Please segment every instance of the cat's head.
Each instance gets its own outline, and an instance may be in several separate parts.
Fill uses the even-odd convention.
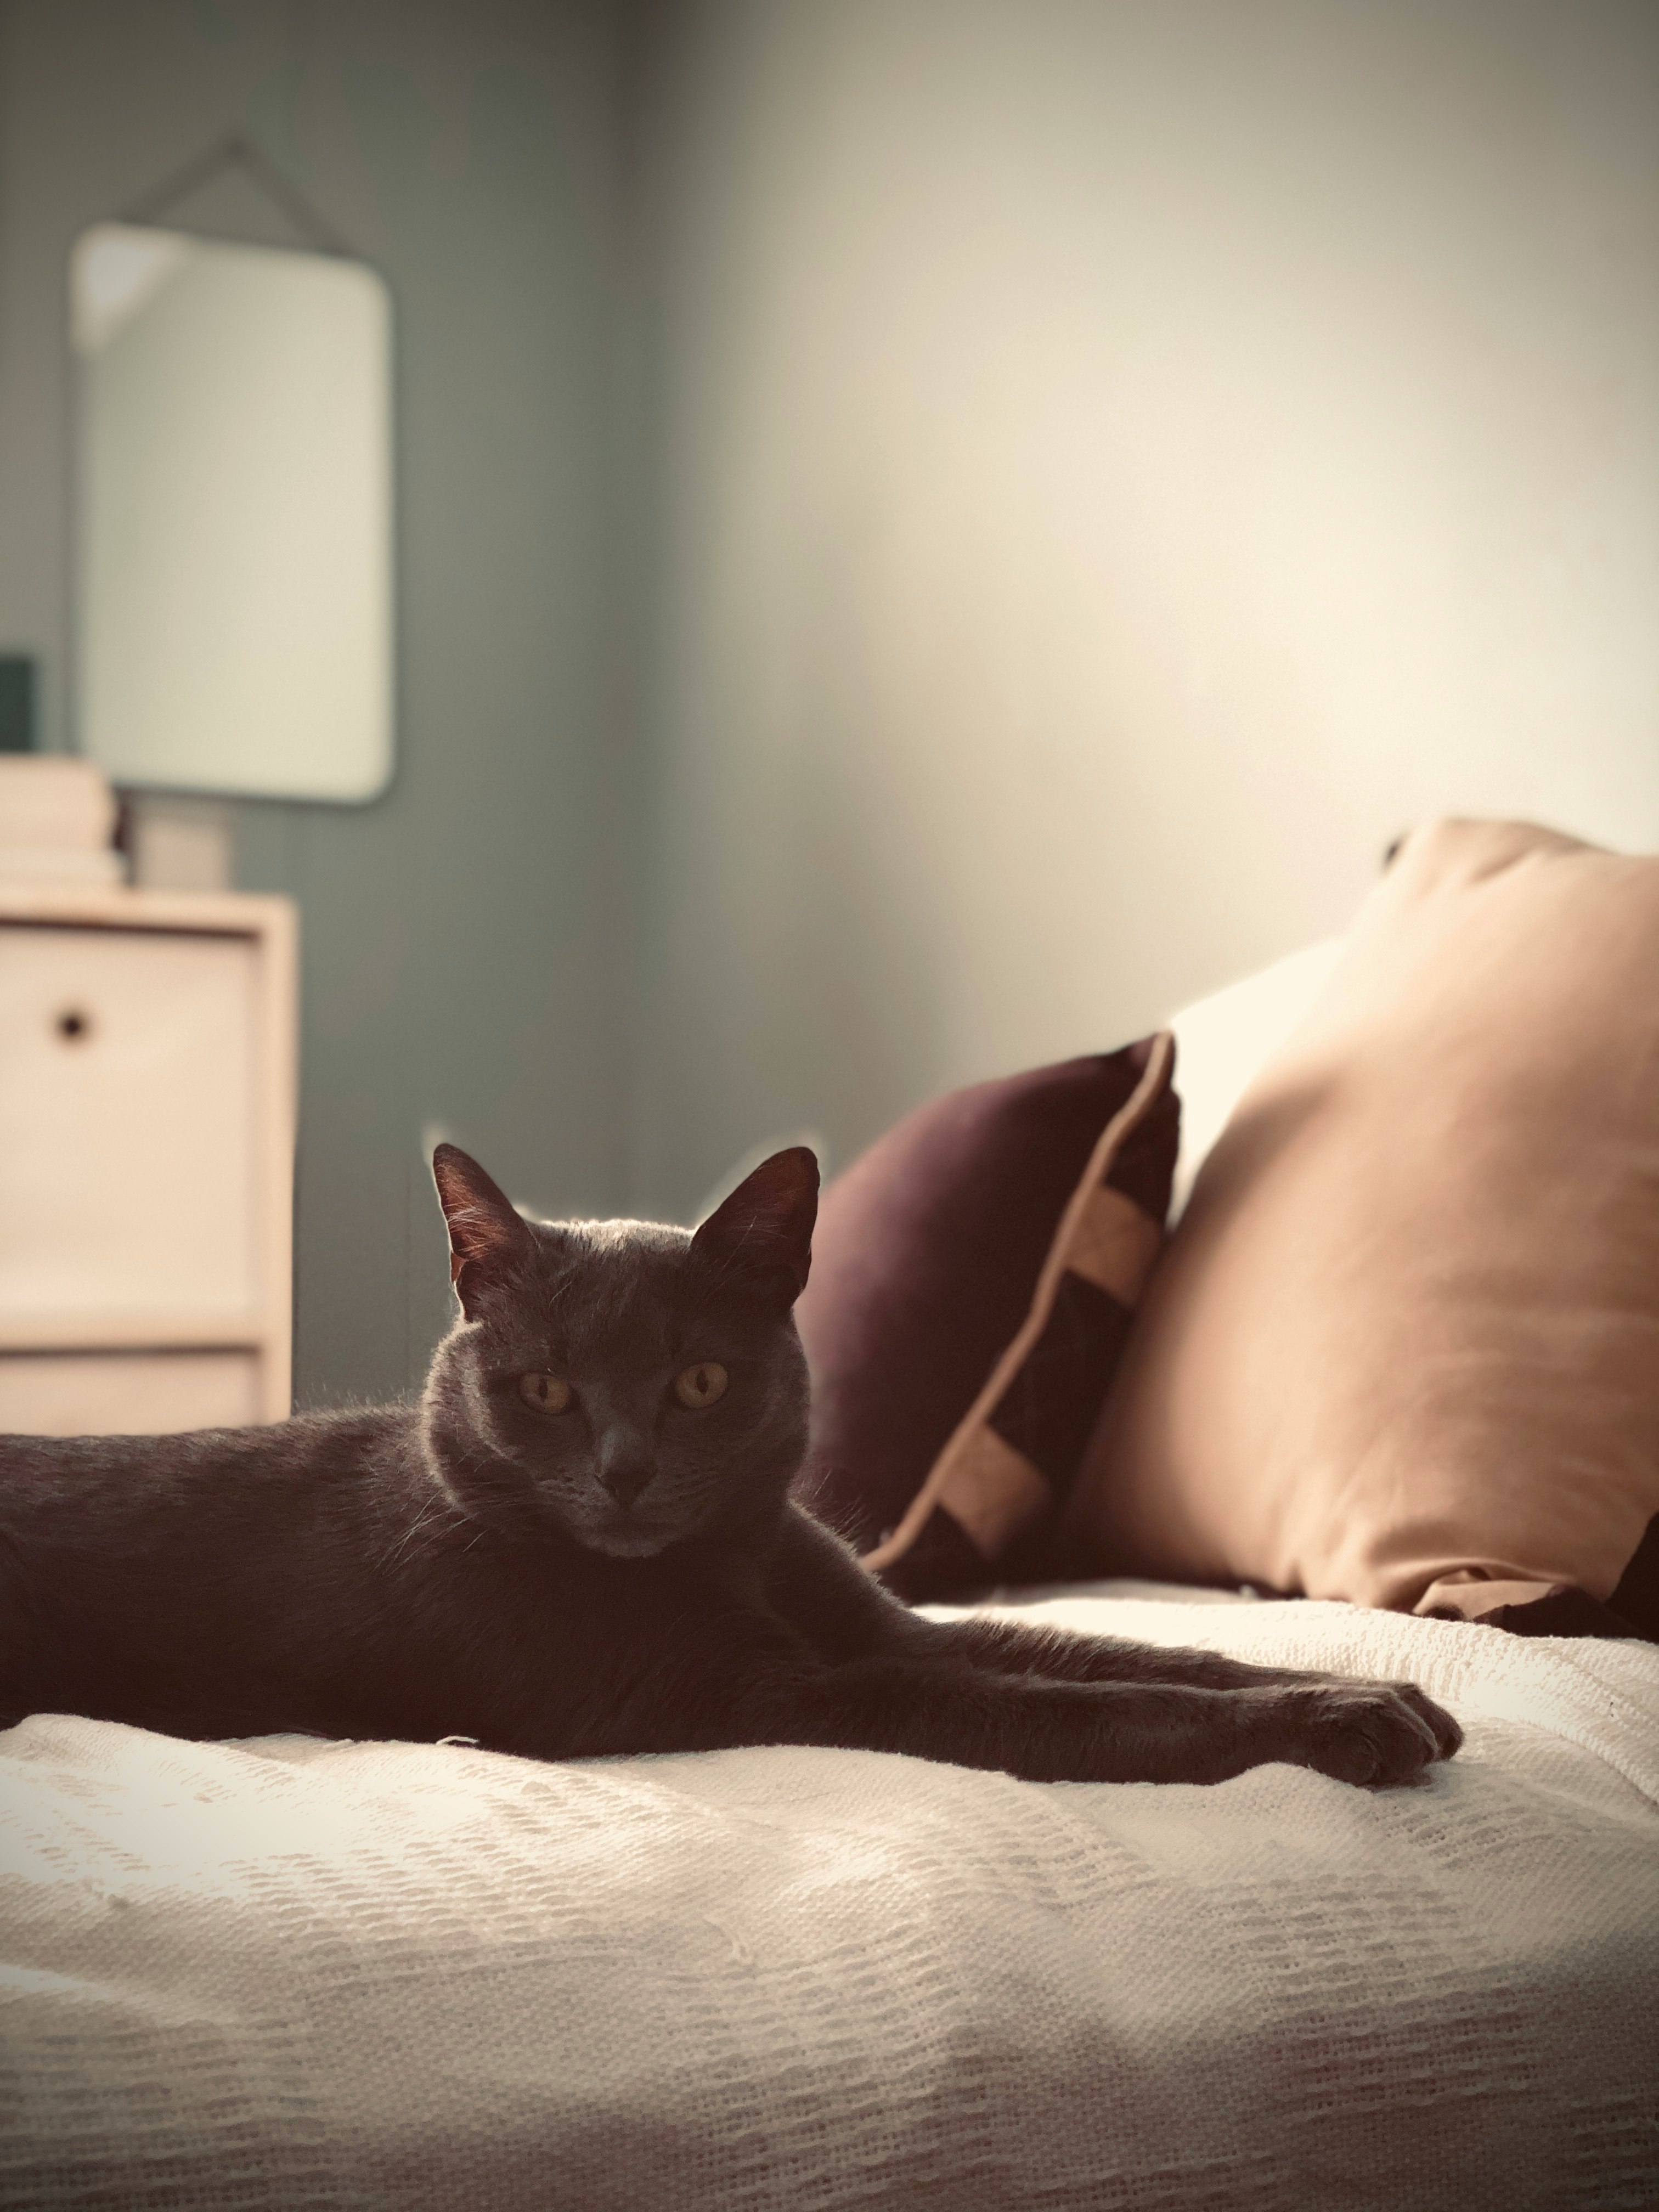
[[[791,1147],[763,1162],[696,1231],[629,1221],[537,1224],[525,1219],[474,1160],[452,1145],[439,1146],[432,1165],[451,1241],[452,1279],[462,1314],[434,1358],[422,1408],[427,1450],[452,1497],[471,1517],[521,1532],[552,1525],[590,1550],[619,1558],[646,1558],[715,1527],[773,1522],[805,1449],[809,1385],[791,1310],[806,1279],[819,1179],[811,1152]]]

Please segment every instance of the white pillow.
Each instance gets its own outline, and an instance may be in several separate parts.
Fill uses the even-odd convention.
[[[1180,1010],[1166,1024],[1176,1037],[1176,1087],[1182,1102],[1181,1143],[1169,1218],[1172,1223],[1184,1209],[1194,1179],[1243,1091],[1266,1060],[1299,1024],[1337,961],[1344,939],[1323,939]]]

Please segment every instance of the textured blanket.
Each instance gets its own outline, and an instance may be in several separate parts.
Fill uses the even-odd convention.
[[[1024,1607],[1078,1626],[1362,1674],[1412,1674],[1465,1723],[1466,1750],[1420,1788],[1369,1794],[1280,1765],[1212,1787],[1033,1784],[889,1756],[790,1748],[546,1766],[466,1748],[283,1740],[200,1746],[67,1717],[35,1717],[0,1740],[0,2205],[554,2208],[599,2212],[1151,2207],[1651,2210],[1659,2190],[1659,1653],[1636,1644],[1512,1639],[1494,1630],[1299,1603],[1191,1607],[1091,1597]]]

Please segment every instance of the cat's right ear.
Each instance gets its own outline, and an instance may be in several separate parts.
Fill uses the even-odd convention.
[[[719,1279],[744,1283],[787,1311],[805,1287],[810,1267],[811,1235],[817,1213],[819,1179],[817,1158],[809,1148],[794,1146],[775,1153],[754,1170],[698,1227],[693,1238],[692,1253],[714,1267]]]
[[[492,1179],[468,1154],[449,1143],[440,1143],[433,1154],[433,1173],[450,1238],[452,1281],[467,1320],[475,1319],[478,1294],[500,1280],[529,1252],[532,1241],[525,1221]]]

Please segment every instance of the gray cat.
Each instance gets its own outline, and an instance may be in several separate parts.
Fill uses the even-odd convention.
[[[441,1145],[433,1162],[460,1310],[417,1403],[164,1438],[0,1438],[0,1713],[64,1710],[200,1738],[295,1730],[359,1738],[472,1737],[487,1747],[546,1759],[786,1742],[886,1750],[1043,1780],[1218,1781],[1261,1762],[1291,1760],[1354,1784],[1406,1783],[1459,1747],[1457,1724],[1412,1685],[1353,1681],[1249,1667],[1220,1657],[982,1620],[934,1625],[908,1611],[786,1494],[805,1449],[809,1384],[791,1310],[807,1277],[818,1178],[812,1154],[796,1147],[766,1160],[696,1231],[633,1223],[529,1224],[465,1152]]]

